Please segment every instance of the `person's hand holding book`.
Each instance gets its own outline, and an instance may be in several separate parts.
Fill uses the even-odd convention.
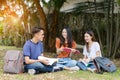
[[[74,49],[70,48],[65,48],[62,50],[68,53],[72,53],[79,54],[80,53],[79,50]]]
[[[52,65],[53,63],[58,61],[58,58],[50,58],[42,56],[39,56],[38,59],[42,61],[43,64],[48,65]]]

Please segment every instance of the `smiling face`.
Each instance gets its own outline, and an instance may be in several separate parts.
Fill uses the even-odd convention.
[[[38,41],[43,41],[44,37],[44,31],[42,30],[39,31],[41,32],[36,33],[35,36]]]
[[[90,34],[86,33],[84,34],[84,38],[86,42],[87,43],[88,43],[92,41],[92,36]]]
[[[67,38],[67,31],[68,30],[64,29],[62,31],[62,35],[66,40]]]

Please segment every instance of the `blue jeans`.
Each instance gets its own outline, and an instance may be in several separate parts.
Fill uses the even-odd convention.
[[[96,68],[93,62],[92,63],[91,61],[89,66],[85,66],[84,63],[78,61],[76,65],[81,69],[83,70],[87,70],[87,68],[91,68],[92,69]]]
[[[45,65],[39,62],[37,62],[30,64],[26,64],[24,68],[26,72],[27,71],[29,70],[27,69],[34,69],[39,72],[51,72],[53,70],[53,66],[51,66]]]
[[[67,67],[72,67],[76,66],[77,62],[76,60],[72,60],[71,58],[60,58],[56,65],[56,66],[60,67],[64,67],[62,68]]]

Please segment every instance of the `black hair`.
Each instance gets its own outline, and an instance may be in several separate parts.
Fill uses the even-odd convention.
[[[67,33],[67,38],[68,42],[67,40],[68,44],[67,42],[69,48],[72,48],[72,44],[73,40],[71,30],[69,27],[70,26],[66,26],[61,30],[66,29]],[[61,42],[60,45],[61,47],[63,45],[65,47],[66,47],[65,44],[65,39],[61,34],[60,39]]]
[[[44,28],[39,27],[35,27],[32,29],[32,33],[33,35],[41,31],[42,29],[44,32]]]

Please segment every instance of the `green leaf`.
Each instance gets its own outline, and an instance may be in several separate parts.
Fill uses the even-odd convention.
[[[120,0],[117,0],[119,7],[120,5]]]

